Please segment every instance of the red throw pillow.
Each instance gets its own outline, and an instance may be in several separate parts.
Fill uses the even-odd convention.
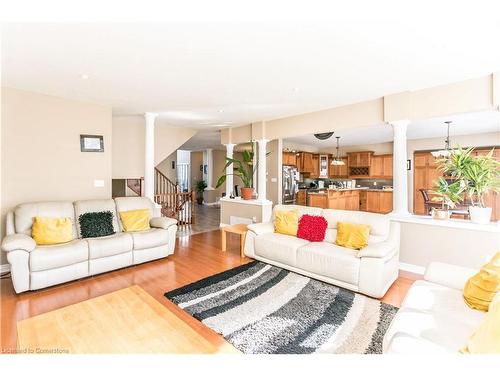
[[[303,215],[302,216],[299,221],[297,235],[297,237],[313,242],[321,242],[325,239],[325,234],[328,224],[325,218],[321,216]]]

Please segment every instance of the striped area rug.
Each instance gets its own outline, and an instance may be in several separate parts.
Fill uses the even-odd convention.
[[[165,296],[194,317],[221,335],[243,353],[292,353],[296,354],[317,353],[361,353],[374,354],[382,352],[382,340],[390,322],[398,309],[374,299],[261,262],[252,262],[166,293]]]

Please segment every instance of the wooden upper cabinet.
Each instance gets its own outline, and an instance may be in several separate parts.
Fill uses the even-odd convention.
[[[373,156],[371,159],[370,172],[370,176],[373,177],[381,177],[383,176],[384,168],[384,161],[382,156]]]
[[[313,154],[311,153],[306,152],[302,152],[298,158],[299,162],[298,164],[299,170],[300,172],[305,173],[314,173],[315,171],[319,171],[319,157],[317,161],[316,159],[317,166],[315,167],[313,159]]]
[[[358,152],[348,153],[348,161],[349,167],[370,167],[370,164],[373,153],[372,151],[365,151],[363,152]]]
[[[284,165],[297,166],[297,158],[295,153],[293,152],[283,152],[282,163]]]
[[[389,154],[385,155],[373,155],[371,158],[370,173],[370,177],[381,178],[386,178],[391,179],[393,176],[393,156]]]
[[[338,166],[340,165],[332,165],[330,161],[334,160],[335,156],[330,156],[329,161],[329,177],[332,178],[347,178],[348,176],[348,158],[346,157],[341,157],[342,161],[344,161],[344,165]]]
[[[414,199],[413,210],[415,214],[426,215],[424,200],[421,189],[430,190],[434,189],[434,187],[437,181],[443,174],[439,168],[435,158],[434,158],[430,152],[419,152],[414,154],[414,181],[413,185],[414,191]]]
[[[312,154],[312,170],[311,168],[310,176],[311,178],[315,178],[319,177],[319,165],[320,159],[318,154]]]

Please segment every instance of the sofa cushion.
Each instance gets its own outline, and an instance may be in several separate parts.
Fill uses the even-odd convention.
[[[468,308],[463,298],[462,291],[443,286],[423,280],[419,280],[413,283],[401,305],[403,307],[410,309],[453,316],[455,320],[468,321],[477,321],[485,314],[480,311]]]
[[[150,218],[155,216],[154,213],[155,211],[153,202],[149,198],[145,197],[118,197],[114,199],[118,216],[120,212],[135,210],[144,209],[149,209],[150,213],[149,216]],[[121,230],[123,230],[123,226],[120,219],[119,224]]]
[[[359,275],[360,259],[356,257],[357,251],[345,248],[326,242],[312,242],[301,247],[297,251],[297,261],[296,266],[309,272],[325,276],[354,285],[358,284]]]
[[[460,319],[456,319],[453,315],[436,312],[429,312],[402,307],[395,316],[391,324],[384,337],[384,342],[390,342],[396,334],[412,336],[430,341],[450,351],[457,353],[466,345],[468,339],[474,332],[480,324],[480,320],[464,321]]]
[[[14,210],[15,224],[15,229],[16,233],[22,233],[31,236],[31,231],[34,217],[65,218],[70,218],[72,222],[72,240],[77,237],[76,233],[75,216],[74,208],[72,202],[60,201],[53,202],[46,202],[26,203],[18,205]]]
[[[104,237],[92,238],[87,239],[89,250],[89,259],[96,259],[100,258],[119,254],[132,251],[133,247],[133,240],[131,235],[127,233],[120,233],[113,235]]]
[[[58,268],[86,261],[89,259],[89,254],[87,241],[83,240],[74,240],[64,244],[41,246],[37,246],[30,254],[30,271],[40,271]]]
[[[325,233],[325,237],[324,240],[326,242],[335,243],[336,241],[337,233],[337,229],[328,228]],[[387,240],[387,236],[383,236],[373,235],[370,234],[368,238],[368,244],[372,244],[379,243],[383,242]]]
[[[297,236],[298,226],[299,219],[298,210],[290,210],[286,211],[284,210],[276,211],[276,215],[274,223],[275,227],[274,229],[276,233],[278,233],[293,236]]]
[[[66,243],[73,240],[73,224],[70,218],[57,218],[35,217],[33,221],[32,230],[32,237],[35,241],[37,245],[49,245]]]
[[[325,238],[325,234],[328,224],[325,218],[321,216],[315,216],[304,214],[300,219],[297,233],[297,237],[313,242],[323,242]]]
[[[110,211],[102,211],[98,212],[90,212],[82,214],[78,217],[78,226],[81,228],[79,233],[82,238],[92,238],[112,235],[116,233],[113,226],[113,213]]]
[[[282,263],[293,266],[296,266],[296,257],[297,249],[309,243],[309,241],[292,236],[276,233],[267,233],[256,237],[255,240],[255,254],[264,258]]]
[[[83,214],[92,212],[96,212],[109,211],[113,214],[113,218],[112,222],[113,226],[113,230],[115,233],[120,232],[120,229],[117,216],[116,209],[115,201],[112,199],[102,199],[98,200],[83,200],[75,201],[74,204],[75,215],[77,219],[77,233],[80,238],[81,230],[78,222],[78,218]]]
[[[336,230],[338,222],[348,222],[358,224],[370,225],[370,235],[377,236],[381,236],[383,240],[387,239],[390,229],[390,219],[388,215],[357,211],[342,210],[324,209],[323,211],[323,215],[328,222],[328,227]]]
[[[140,232],[129,232],[133,239],[133,249],[138,250],[151,248],[168,244],[168,230],[154,228],[149,230]]]

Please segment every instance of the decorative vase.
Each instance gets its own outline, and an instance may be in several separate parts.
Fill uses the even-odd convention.
[[[253,192],[254,192],[254,188],[248,187],[243,187],[239,190],[241,190],[241,196],[243,200],[252,200]]]
[[[490,207],[478,207],[470,206],[469,209],[470,218],[472,222],[479,224],[489,224],[490,222],[492,212],[492,208]]]
[[[451,212],[445,209],[438,209],[434,208],[432,211],[432,217],[433,219],[442,220],[447,220],[450,218],[451,214]]]

